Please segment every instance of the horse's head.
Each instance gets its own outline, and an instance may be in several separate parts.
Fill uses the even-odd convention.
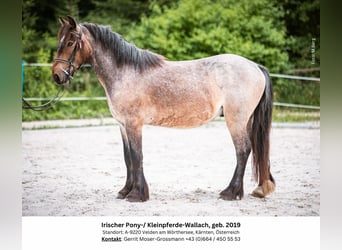
[[[62,25],[58,33],[59,44],[57,51],[57,55],[54,59],[54,62],[52,66],[52,74],[54,81],[58,84],[63,84],[67,83],[71,80],[73,75],[75,71],[79,69],[82,64],[86,63],[89,57],[90,50],[87,42],[83,34],[83,29],[85,28],[77,24],[73,17],[72,19],[69,15],[67,19],[61,18],[59,20]]]

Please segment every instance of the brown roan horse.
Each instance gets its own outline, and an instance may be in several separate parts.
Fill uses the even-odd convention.
[[[272,87],[268,71],[264,67],[238,55],[224,54],[195,60],[183,61],[169,61],[162,56],[139,48],[129,43],[108,27],[90,23],[78,24],[71,16],[60,18],[61,26],[58,34],[59,44],[52,68],[52,76],[57,84],[69,84],[75,71],[85,64],[91,65],[105,91],[111,113],[120,126],[124,150],[124,157],[127,169],[127,176],[125,185],[119,192],[118,197],[130,201],[145,201],[149,199],[149,189],[143,173],[142,130],[143,125],[149,125],[180,128],[189,128],[199,126],[215,118],[222,108],[226,123],[231,135],[235,147],[237,162],[234,174],[227,188],[220,193],[221,198],[227,200],[241,199],[244,195],[243,186],[243,178],[248,157],[252,151],[253,174],[258,183],[257,188],[251,194],[256,197],[264,197],[274,191],[275,183],[270,171],[269,150],[273,95]]]

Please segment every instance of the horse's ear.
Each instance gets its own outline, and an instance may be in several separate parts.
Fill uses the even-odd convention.
[[[64,17],[59,17],[59,21],[61,25],[63,25],[68,21],[63,18]]]
[[[67,15],[69,23],[72,27],[73,28],[75,29],[77,25],[75,19],[72,17],[68,15],[68,17]]]

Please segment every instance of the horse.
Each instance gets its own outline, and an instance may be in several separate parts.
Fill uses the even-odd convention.
[[[59,17],[61,26],[58,32],[59,43],[52,67],[52,76],[57,85],[68,85],[76,71],[84,64],[90,64],[95,72],[100,83],[104,89],[111,114],[119,124],[123,143],[124,158],[127,170],[126,181],[123,188],[118,192],[117,198],[133,202],[140,202],[149,200],[149,188],[143,172],[142,131],[143,125],[147,125],[180,128],[193,128],[204,124],[214,119],[222,109],[225,121],[233,141],[237,160],[235,170],[229,185],[221,192],[219,197],[224,200],[240,200],[244,197],[243,180],[247,161],[252,151],[252,162],[253,176],[258,184],[251,194],[255,197],[262,198],[275,191],[275,182],[270,170],[270,133],[272,116],[273,94],[272,85],[268,71],[265,67],[238,55],[230,54],[223,54],[194,60],[180,61],[170,61],[161,55],[139,48],[125,40],[121,35],[112,31],[110,27],[91,23],[77,23],[72,16],[66,18]]]

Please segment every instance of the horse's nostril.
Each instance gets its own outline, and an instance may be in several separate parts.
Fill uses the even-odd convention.
[[[59,74],[53,74],[53,80],[54,78],[55,82],[60,83],[60,79],[58,75]]]

